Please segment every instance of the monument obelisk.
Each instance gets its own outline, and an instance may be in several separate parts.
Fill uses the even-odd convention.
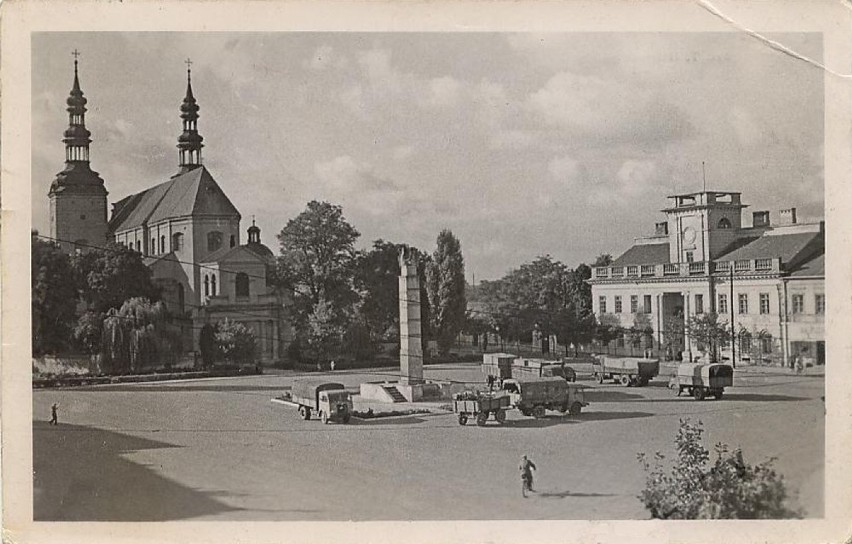
[[[417,271],[417,262],[416,257],[410,249],[405,248],[400,251],[399,258],[400,269],[399,284],[400,332],[400,356],[401,384],[414,385],[423,383],[423,357],[421,339],[421,324],[420,283]]]

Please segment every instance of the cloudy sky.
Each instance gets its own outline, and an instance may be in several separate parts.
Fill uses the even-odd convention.
[[[823,74],[817,69],[769,48],[740,33],[499,34],[495,33],[40,33],[33,36],[33,227],[48,232],[48,187],[65,160],[61,135],[68,121],[64,103],[73,79],[72,49],[80,49],[80,82],[89,101],[87,125],[93,134],[92,166],[105,180],[112,202],[166,180],[178,167],[176,140],[180,130],[179,107],[185,91],[185,58],[193,60],[193,89],[200,106],[199,130],[205,139],[204,162],[242,214],[245,229],[255,215],[265,242],[277,252],[275,234],[313,198],[342,204],[346,218],[362,233],[362,247],[377,238],[407,243],[432,251],[438,231],[448,227],[461,239],[469,278],[492,279],[539,255],[550,254],[572,267],[605,252],[619,254],[638,236],[651,232],[669,193],[701,190],[704,160],[708,189],[741,191],[751,210],[797,206],[803,220],[823,217]],[[770,37],[811,58],[822,59],[822,42],[819,34],[778,34]]]

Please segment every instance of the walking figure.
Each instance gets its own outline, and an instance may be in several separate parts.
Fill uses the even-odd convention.
[[[536,468],[535,464],[527,458],[527,455],[523,455],[521,461],[519,468],[521,473],[522,485],[522,495],[525,499],[527,496],[526,491],[535,492],[533,485],[533,475],[532,471],[537,469]]]
[[[335,370],[335,362],[333,359],[330,363],[330,370],[333,371]]]
[[[53,425],[58,425],[58,404],[54,402],[51,408],[51,419],[49,423]]]

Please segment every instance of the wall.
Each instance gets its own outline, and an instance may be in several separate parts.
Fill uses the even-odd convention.
[[[107,195],[66,194],[53,195],[50,199],[50,214],[51,220],[50,237],[68,242],[59,242],[64,251],[69,252],[73,250],[71,242],[79,240],[85,240],[87,245],[99,247],[105,245],[107,238]]]

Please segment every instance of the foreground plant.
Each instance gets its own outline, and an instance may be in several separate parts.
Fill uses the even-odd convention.
[[[637,456],[646,473],[646,485],[638,497],[655,519],[772,519],[801,517],[801,513],[786,506],[788,496],[783,477],[773,469],[774,457],[756,465],[746,464],[741,449],[730,451],[727,445],[719,443],[715,446],[716,460],[711,464],[710,453],[701,443],[703,427],[701,422],[693,423],[688,420],[681,420],[676,439],[677,459],[669,469],[663,466],[665,456],[656,451],[652,465],[643,452]]]

